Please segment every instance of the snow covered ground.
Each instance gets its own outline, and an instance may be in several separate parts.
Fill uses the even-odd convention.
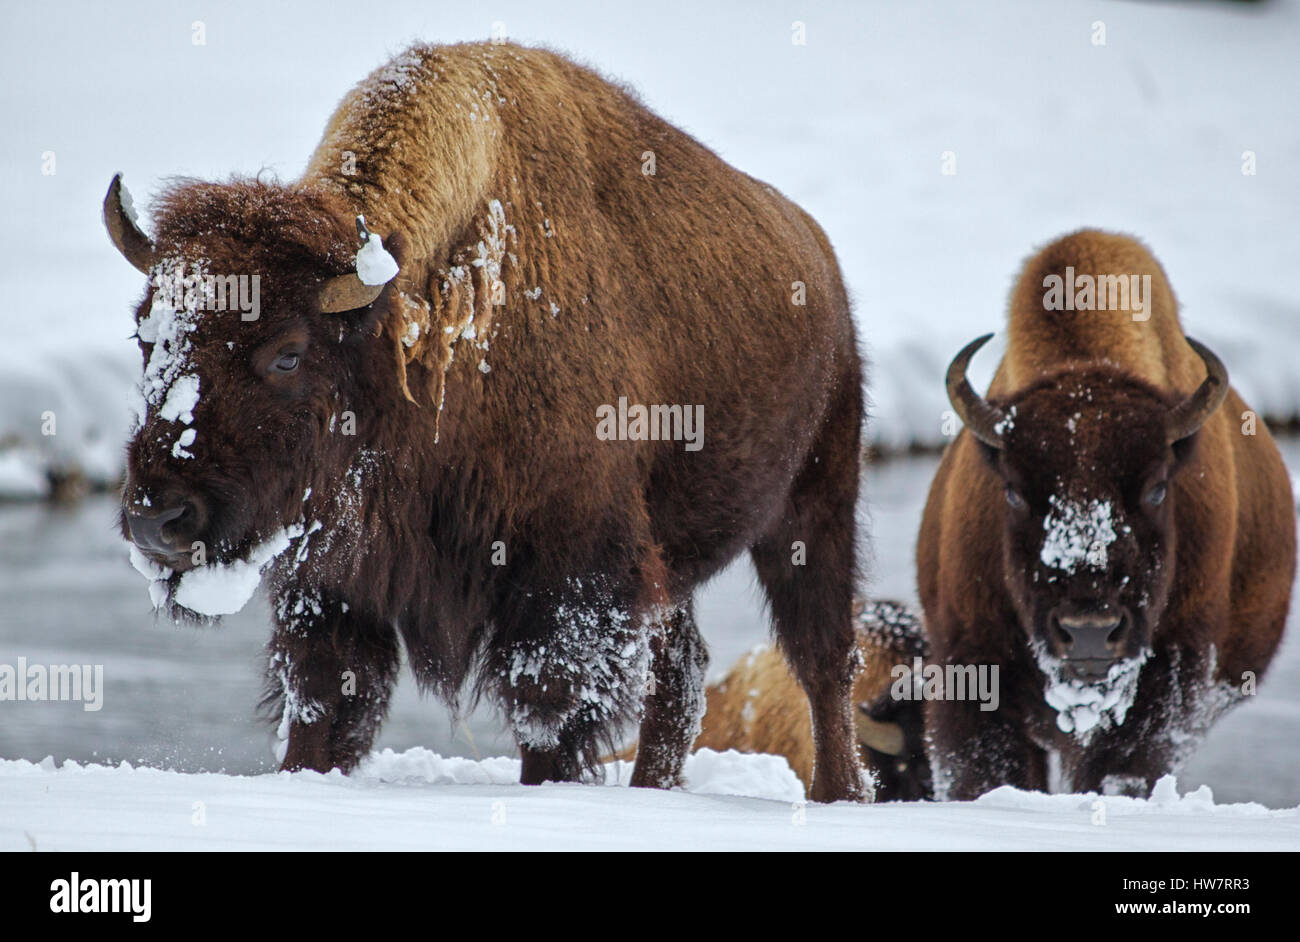
[[[1300,810],[1270,811],[1257,804],[1216,805],[1208,786],[1180,796],[1173,777],[1162,779],[1150,800],[1111,797],[1029,794],[1006,786],[969,803],[867,806],[803,804],[799,783],[782,759],[703,751],[687,762],[688,789],[668,792],[624,788],[630,768],[624,763],[608,772],[606,785],[519,786],[517,759],[446,759],[419,748],[379,754],[354,775],[304,773],[238,777],[101,766],[0,761],[0,850],[537,850],[1291,850],[1300,847]]]
[[[1089,2],[742,2],[627,4],[502,0],[483,5],[422,0],[330,5],[237,1],[210,6],[141,1],[109,5],[61,1],[8,6],[0,36],[0,197],[9,221],[0,234],[0,446],[0,494],[38,495],[47,489],[43,471],[79,468],[96,480],[113,476],[128,421],[124,398],[138,362],[128,314],[143,281],[113,250],[102,230],[99,207],[112,172],[122,170],[147,216],[149,198],[169,174],[217,178],[267,169],[288,180],[300,173],[335,103],[350,86],[411,39],[449,41],[505,35],[565,50],[638,88],[650,106],[703,140],[736,166],[777,186],[814,213],[835,242],[874,364],[872,440],[888,447],[939,442],[943,367],[967,339],[1000,326],[1004,299],[1018,264],[1037,244],[1084,224],[1130,231],[1145,237],[1165,264],[1184,305],[1187,329],[1219,351],[1248,401],[1270,418],[1300,415],[1300,305],[1292,282],[1300,195],[1291,171],[1300,156],[1300,4],[1282,1],[1264,4]],[[989,375],[997,347],[975,361],[973,379]],[[1245,150],[1255,153],[1257,174],[1241,173]],[[806,46],[792,43],[794,21],[805,24]],[[945,152],[955,155],[955,175],[941,173]],[[46,412],[55,414],[57,435],[43,434]],[[1105,45],[1094,45],[1098,22],[1105,26]]]

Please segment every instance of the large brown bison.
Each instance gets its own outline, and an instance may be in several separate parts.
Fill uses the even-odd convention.
[[[919,589],[935,662],[1001,665],[1001,706],[991,713],[961,700],[932,700],[926,717],[938,790],[967,799],[998,785],[1139,793],[1185,760],[1217,717],[1251,691],[1276,650],[1283,630],[1295,568],[1295,516],[1289,480],[1270,434],[1229,386],[1225,367],[1212,352],[1183,336],[1173,295],[1160,265],[1139,242],[1124,236],[1086,230],[1058,239],[1028,260],[1011,296],[1006,353],[984,398],[965,379],[966,365],[986,337],[960,351],[948,371],[949,398],[966,427],[943,455],[925,507],[917,553]]]
[[[455,704],[465,687],[498,703],[520,744],[523,783],[579,779],[623,722],[642,717],[634,785],[671,787],[698,726],[705,655],[692,614],[692,590],[748,548],[770,601],[777,637],[811,703],[816,742],[815,800],[865,798],[849,703],[862,371],[846,294],[829,240],[804,211],[648,111],[631,93],[554,53],[507,44],[416,46],[376,71],[345,97],[299,181],[180,182],[158,199],[151,238],[139,228],[115,178],[105,203],[106,225],[121,252],[152,280],[137,313],[145,369],[139,426],[131,442],[121,521],[160,606],[178,616],[217,614],[238,606],[265,571],[274,609],[268,696],[288,738],[283,768],[351,769],[373,744],[399,667],[399,640],[419,683]],[[649,671],[656,691],[642,702]]]

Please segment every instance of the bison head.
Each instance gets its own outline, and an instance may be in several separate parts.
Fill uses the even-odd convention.
[[[379,297],[397,269],[380,244],[328,194],[248,180],[224,184],[182,183],[162,196],[153,240],[138,227],[119,177],[115,177],[104,201],[104,220],[115,246],[150,282],[135,314],[142,365],[120,522],[137,568],[153,579],[154,602],[176,617],[215,616],[239,609],[253,592],[262,566],[304,534],[305,503],[318,476],[342,445],[329,433],[348,404],[368,396],[361,377],[374,374],[366,359],[382,355],[364,340],[374,338]],[[358,271],[357,233],[363,240],[364,261],[373,262],[377,252],[391,271]]]
[[[1001,484],[998,513],[1002,520],[1003,570],[1006,588],[1041,666],[1068,686],[1102,688],[1092,706],[1105,709],[1106,688],[1144,660],[1170,593],[1175,551],[1174,508],[1179,498],[1178,475],[1192,454],[1198,431],[1227,395],[1228,379],[1223,363],[1203,345],[1187,339],[1206,365],[1207,377],[1189,397],[1172,396],[1105,363],[1069,369],[1041,380],[1004,401],[989,401],[974,393],[965,376],[968,360],[990,337],[985,335],[969,344],[954,358],[947,375],[948,397]],[[1061,711],[1080,704],[1052,704]]]

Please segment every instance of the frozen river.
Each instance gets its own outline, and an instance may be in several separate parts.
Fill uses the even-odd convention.
[[[127,562],[126,548],[114,527],[115,501],[99,496],[66,510],[42,504],[0,506],[0,662],[103,664],[105,687],[103,709],[87,713],[79,703],[0,703],[0,757],[134,763],[189,771],[264,772],[274,768],[271,733],[253,713],[260,693],[261,648],[268,634],[269,614],[262,598],[214,629],[178,627],[153,617],[145,583]],[[1256,801],[1275,808],[1300,806],[1300,639],[1294,614],[1289,634],[1258,695],[1221,722],[1180,778],[1180,788],[1210,784],[1218,801]],[[936,459],[928,456],[895,460],[866,469],[863,514],[870,519],[872,537],[871,592],[878,596],[915,600],[913,555],[920,512]],[[422,698],[404,674],[378,745],[401,750],[418,744],[448,755],[482,756],[513,753],[513,743],[492,711],[484,708],[455,725],[440,703]],[[713,676],[721,673],[740,655],[768,636],[760,593],[747,560],[739,561],[707,586],[697,599],[700,623],[711,648]],[[1300,468],[1300,440],[1282,443],[1289,467]]]

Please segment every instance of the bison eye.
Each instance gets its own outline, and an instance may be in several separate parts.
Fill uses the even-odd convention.
[[[300,355],[296,353],[288,353],[281,356],[274,361],[271,366],[271,371],[275,373],[286,374],[296,371],[300,362]]]
[[[1022,510],[1026,508],[1027,504],[1023,496],[1010,485],[1006,485],[1004,489],[1005,498],[1010,507],[1017,510]]]
[[[1160,482],[1151,487],[1144,497],[1144,502],[1149,505],[1155,507],[1161,505],[1165,499],[1168,490],[1166,482]]]

